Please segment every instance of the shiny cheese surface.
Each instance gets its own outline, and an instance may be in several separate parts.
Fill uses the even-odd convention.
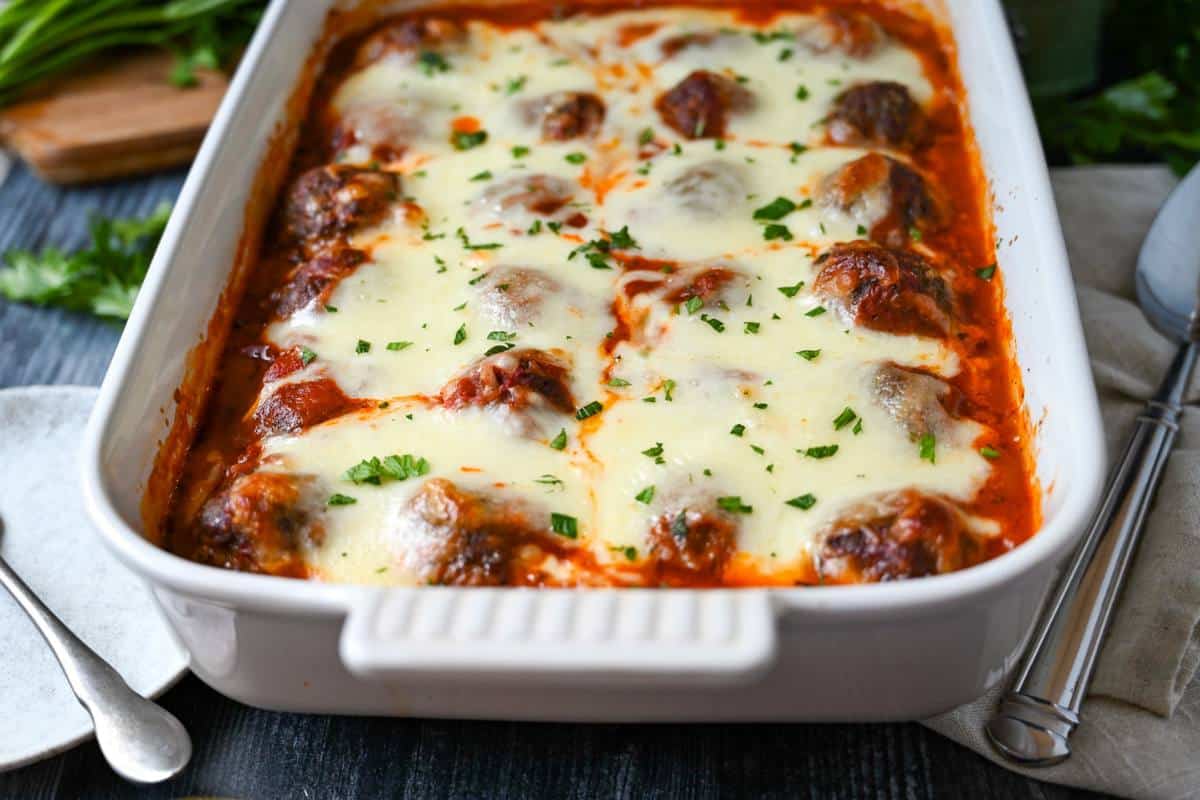
[[[329,101],[342,117],[409,130],[413,142],[398,160],[380,166],[400,174],[405,204],[351,242],[370,258],[337,286],[325,307],[312,306],[268,327],[266,339],[280,349],[306,347],[316,358],[284,382],[330,377],[351,397],[370,398],[377,407],[263,441],[261,469],[315,477],[324,492],[354,499],[323,512],[324,537],[305,546],[314,576],[330,581],[401,584],[421,581],[421,554],[404,509],[427,477],[446,477],[462,487],[520,497],[535,516],[567,515],[578,521],[576,545],[602,565],[640,559],[653,520],[684,502],[739,497],[737,563],[768,579],[807,574],[815,535],[849,505],[872,493],[913,487],[968,503],[992,469],[976,445],[982,426],[962,420],[938,440],[932,461],[871,395],[872,370],[886,361],[953,378],[962,365],[942,341],[855,329],[811,294],[815,256],[834,243],[863,238],[856,219],[811,201],[822,178],[866,151],[825,145],[823,121],[833,98],[849,84],[871,80],[899,81],[922,103],[933,95],[918,55],[891,41],[866,58],[815,52],[787,38],[763,42],[727,11],[672,8],[547,21],[521,30],[470,20],[466,40],[442,50],[448,69],[432,69],[412,54],[392,53],[348,76]],[[570,365],[570,387],[578,405],[600,402],[601,412],[585,420],[539,411],[532,431],[504,408],[447,410],[428,399],[489,349],[505,343],[560,353]],[[752,111],[733,115],[724,140],[682,138],[660,121],[654,99],[697,68],[731,75],[757,98]],[[598,135],[564,142],[544,141],[522,103],[556,91],[588,91],[603,97],[607,111]],[[664,300],[660,289],[628,295],[629,282],[661,280],[660,260],[682,270],[718,265],[736,273],[722,305],[693,310]],[[489,187],[544,174],[567,182],[584,225],[549,225],[563,218],[490,203]],[[536,270],[555,285],[530,319],[518,319],[488,299],[497,278],[512,269]],[[428,460],[428,476],[373,485],[349,482],[344,473],[363,458],[409,453]],[[576,247],[623,229],[638,245],[623,252],[646,260],[596,269]],[[768,241],[753,212],[780,196],[800,206],[783,220],[793,239]],[[695,168],[721,171],[709,197],[683,197],[677,182]],[[664,57],[662,43],[669,36],[720,31],[712,43]],[[487,132],[486,142],[458,151],[448,134],[466,116]],[[619,295],[642,323],[631,335],[619,337],[612,306]],[[590,581],[567,562],[546,567],[565,583]],[[352,145],[338,156],[350,164],[373,160],[365,145]],[[803,29],[806,16],[784,13],[771,29]],[[621,33],[633,24],[652,31],[630,43]],[[858,425],[834,426],[845,408],[857,414]],[[836,455],[805,456],[808,449],[835,445]],[[816,500],[807,510],[786,502],[805,494]],[[996,523],[975,518],[976,529],[992,533]],[[562,431],[566,447],[550,446]]]

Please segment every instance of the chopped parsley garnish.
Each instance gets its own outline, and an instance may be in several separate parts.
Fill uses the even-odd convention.
[[[798,157],[809,149],[807,146],[799,142],[792,142],[788,144],[792,154],[790,161],[792,163],[796,163]]]
[[[811,349],[807,350],[796,351],[798,356],[806,360],[811,361],[817,358],[821,353],[821,349]]]
[[[577,410],[575,415],[576,419],[582,421],[598,414],[604,409],[603,405],[598,401],[592,401]]]
[[[780,51],[778,57],[778,61],[783,62],[788,61],[793,55],[793,50],[790,48],[785,48]]]
[[[461,345],[468,337],[466,325],[464,322],[456,331],[454,335],[453,342],[454,345]]]
[[[868,229],[864,226],[860,224],[856,229],[856,235],[861,236],[866,236],[868,233]]]
[[[804,450],[803,454],[807,457],[818,459],[823,459],[831,457],[837,453],[840,448],[837,444],[831,445],[810,447]]]
[[[759,44],[768,44],[777,41],[791,41],[795,39],[795,34],[787,31],[780,30],[767,32],[757,31],[751,34],[753,39]]]
[[[743,424],[739,423],[733,426],[730,431],[730,434],[738,437],[742,437],[747,427]]]
[[[339,309],[335,306],[331,305],[326,305],[324,308],[326,312],[331,313],[337,313]]]
[[[921,436],[918,441],[919,455],[920,459],[929,461],[932,464],[936,463],[936,455],[935,451],[936,445],[936,437],[931,433],[926,433]]]
[[[764,410],[768,408],[768,404],[765,402],[758,402],[753,404],[753,407],[758,410]]]
[[[778,291],[788,298],[794,298],[804,286],[805,282],[803,280],[792,286],[777,287]]]
[[[347,495],[339,493],[335,493],[328,498],[327,505],[332,506],[342,506],[357,504],[357,499]]]
[[[809,510],[816,504],[817,500],[815,496],[809,492],[786,501],[787,505],[803,510]]]
[[[734,513],[743,513],[747,514],[753,512],[753,507],[743,503],[740,496],[727,496],[717,498],[717,506],[723,510]]]
[[[769,224],[764,227],[763,232],[764,240],[770,241],[780,239],[787,241],[793,240],[793,235],[787,226],[779,224]]]
[[[780,196],[775,199],[766,205],[756,209],[753,213],[754,220],[761,220],[778,221],[796,209],[796,204],[787,198]]]
[[[607,386],[615,388],[620,388],[627,387],[631,385],[630,381],[617,377],[612,377],[607,382]]]
[[[307,366],[314,360],[317,358],[317,354],[308,347],[302,346],[300,349],[300,356],[302,365]]]
[[[710,326],[715,331],[719,333],[724,332],[725,326],[723,322],[706,314],[701,314],[701,320]]]
[[[744,324],[744,333],[749,334],[757,334],[760,330],[760,322],[746,321]]]
[[[356,344],[355,350],[356,354],[365,354],[370,352],[371,348],[371,343],[365,340],[359,339]]]
[[[568,439],[565,429],[560,429],[560,433],[549,442],[549,446],[553,449],[562,451],[566,447]]]
[[[468,280],[468,285],[473,286],[477,284],[487,278],[490,272],[484,272]]]
[[[1000,452],[996,449],[990,446],[983,446],[979,451],[982,456],[989,459],[995,459],[1000,456]]]
[[[541,219],[535,219],[526,231],[527,235],[536,235],[541,232],[543,223]]]
[[[920,242],[923,237],[921,230],[915,226],[909,226],[908,232],[910,239],[915,242]]]
[[[514,348],[516,346],[510,342],[490,346],[485,352],[485,356],[490,356],[505,352]]]
[[[500,243],[472,243],[469,239],[463,227],[459,227],[456,231],[456,235],[460,240],[464,248],[468,250],[487,250],[498,249],[504,246]]]
[[[627,546],[622,549],[620,548],[617,549],[625,556],[628,561],[632,562],[637,560],[638,552],[636,547],[631,546]]]
[[[981,268],[976,271],[976,275],[983,280],[991,280],[994,275],[997,268],[997,265],[993,263],[987,267]]]
[[[805,313],[805,316],[811,318],[820,316],[826,313],[826,309],[821,306],[816,306]]]
[[[539,478],[534,480],[535,483],[548,486],[552,492],[555,488],[561,488],[565,486],[564,481],[551,474],[542,474]]]
[[[508,342],[515,340],[517,336],[516,332],[496,331],[492,331],[488,333],[486,338],[493,341]]]
[[[655,135],[653,129],[648,126],[640,131],[638,138],[639,145],[647,145],[653,141]]]
[[[576,518],[568,515],[552,512],[551,515],[551,528],[554,533],[561,535],[569,539],[576,539],[578,535],[578,524]]]
[[[389,351],[401,351],[413,345],[413,342],[409,341],[393,341],[386,344],[386,349]]]
[[[586,153],[578,152],[573,152],[564,156],[564,160],[571,164],[576,165],[584,163],[587,159]]]
[[[361,461],[343,473],[342,479],[350,481],[357,485],[368,484],[379,486],[385,479],[399,481],[404,481],[411,477],[425,476],[430,470],[430,464],[426,459],[417,457],[410,454],[390,455],[382,459],[375,457]]]
[[[492,171],[484,170],[472,176],[469,180],[472,181],[479,181],[490,180],[493,176]]]
[[[840,430],[854,422],[859,416],[849,407],[845,407],[833,421],[834,430]]]
[[[481,145],[486,142],[488,135],[485,130],[473,131],[475,132],[455,131],[452,133],[451,142],[455,149],[461,151],[469,150]]]
[[[853,435],[859,435],[863,429],[863,424],[861,418],[856,421],[852,430]]]
[[[750,449],[759,455],[765,455],[765,449],[757,445],[751,444]]]
[[[689,315],[693,314],[700,310],[703,307],[704,303],[702,298],[698,296],[693,296],[688,298],[684,305]]]
[[[421,67],[422,71],[426,76],[430,77],[439,72],[443,73],[450,71],[450,65],[441,54],[433,51],[425,51],[419,54],[418,60]]]
[[[681,541],[686,540],[688,532],[688,526],[685,509],[677,514],[672,521],[670,530],[673,537]]]
[[[652,500],[655,494],[655,486],[651,485],[643,489],[635,496],[635,500],[643,504],[649,504]]]
[[[655,460],[655,464],[665,464],[665,460],[663,457],[664,448],[661,442],[656,442],[655,446],[640,452],[644,455]]]
[[[511,148],[511,154],[514,159],[519,159],[527,156],[531,152],[530,147],[519,145]]]
[[[618,249],[640,249],[639,245],[629,232],[627,225],[616,231],[608,233],[609,240],[611,247]]]
[[[527,81],[527,76],[521,75],[507,80],[505,88],[505,95],[511,95],[517,93],[523,89]]]

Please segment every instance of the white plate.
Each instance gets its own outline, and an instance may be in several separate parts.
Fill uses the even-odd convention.
[[[77,634],[120,672],[132,688],[146,696],[155,696],[174,684],[187,670],[188,657],[163,622],[145,583],[110,557],[85,516],[80,499],[77,451],[97,391],[90,387],[24,387],[0,391],[0,513],[6,526],[0,542],[0,553],[36,593]],[[92,735],[91,719],[76,700],[55,660],[32,624],[7,594],[0,590],[0,770],[14,768],[68,749]]]

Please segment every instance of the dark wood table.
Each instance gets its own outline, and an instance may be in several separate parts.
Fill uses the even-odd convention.
[[[228,700],[189,675],[161,699],[189,728],[197,748],[190,767],[176,780],[157,787],[135,788],[112,775],[92,741],[41,763],[0,775],[0,798],[175,798],[188,795],[217,795],[235,798],[534,797],[710,798],[719,796],[889,798],[1084,798],[1097,796],[1045,784],[1014,775],[914,723],[845,725],[571,725],[311,716],[262,711]],[[0,252],[12,248],[75,247],[87,241],[87,216],[146,214],[161,200],[175,197],[184,173],[64,191],[47,187],[18,165],[0,187]],[[54,383],[99,384],[121,331],[117,326],[75,314],[0,302],[0,387]]]

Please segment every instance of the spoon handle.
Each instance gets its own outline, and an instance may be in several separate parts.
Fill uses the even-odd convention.
[[[1063,578],[1031,638],[1027,655],[986,729],[989,737],[1003,756],[1028,766],[1050,766],[1070,756],[1069,738],[1079,722],[1079,712],[1131,560],[1178,431],[1184,393],[1197,363],[1197,345],[1189,342],[1180,348],[1161,386],[1138,419],[1135,431],[1111,476],[1100,510],[1065,572]]]
[[[0,582],[27,614],[52,650],[77,698],[92,717],[99,745],[110,765],[124,778],[139,783],[153,783],[168,779],[179,772],[187,764],[191,754],[191,741],[182,724],[170,713],[134,692],[114,669],[73,633],[33,592],[4,560],[0,557]]]

